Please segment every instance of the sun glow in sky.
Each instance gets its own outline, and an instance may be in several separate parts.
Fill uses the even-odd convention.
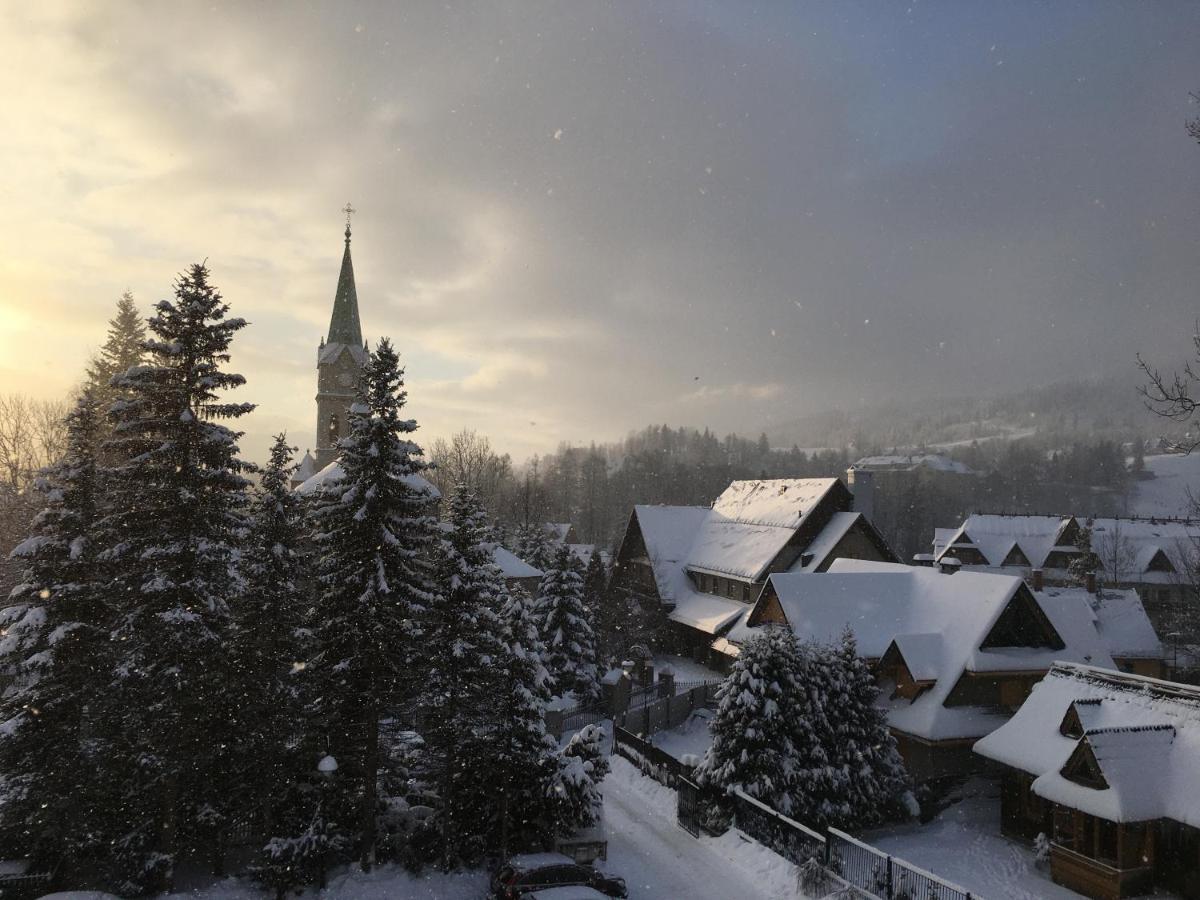
[[[424,440],[471,426],[519,458],[569,441],[608,440],[652,421],[769,431],[802,414],[858,401],[1022,387],[1058,378],[1129,372],[1134,350],[1180,357],[1195,311],[1200,153],[1183,132],[1189,90],[1200,88],[1194,50],[1200,10],[1195,4],[803,4],[275,3],[41,3],[0,5],[0,390],[59,397],[77,383],[122,290],[131,289],[143,308],[168,294],[175,274],[201,258],[247,328],[237,336],[234,364],[249,380],[239,399],[258,403],[243,448],[261,460],[270,434],[284,428],[302,448],[313,442],[316,346],[327,325],[341,252],[342,204],[357,206],[353,247],[364,334],[392,337],[408,366],[410,401]]]

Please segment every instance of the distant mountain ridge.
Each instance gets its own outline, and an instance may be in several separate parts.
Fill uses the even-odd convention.
[[[883,404],[851,411],[837,410],[805,416],[765,429],[772,446],[850,446],[866,449],[950,449],[977,441],[1034,437],[1050,442],[1102,438],[1124,441],[1137,437],[1153,438],[1170,431],[1169,425],[1146,409],[1137,391],[1138,383],[1134,378],[1120,380],[1111,378],[1076,380],[987,397],[962,396]]]

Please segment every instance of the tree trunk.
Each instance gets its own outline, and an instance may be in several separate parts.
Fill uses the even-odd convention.
[[[365,741],[363,768],[363,785],[360,864],[364,872],[369,872],[375,860],[377,788],[378,782],[378,701],[373,697],[369,697],[364,710]]]

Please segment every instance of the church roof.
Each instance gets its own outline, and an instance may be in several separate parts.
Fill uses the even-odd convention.
[[[329,344],[342,344],[360,348],[363,344],[350,244],[350,229],[348,225],[345,232],[345,247],[329,329],[326,341]]]

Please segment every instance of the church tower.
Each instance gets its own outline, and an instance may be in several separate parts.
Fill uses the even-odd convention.
[[[354,211],[348,204],[346,210],[345,246],[328,333],[319,346],[317,362],[318,376],[316,454],[316,470],[322,469],[336,458],[336,443],[348,433],[350,408],[355,399],[357,384],[368,357],[368,351],[362,337],[350,245],[351,239],[350,214]]]

